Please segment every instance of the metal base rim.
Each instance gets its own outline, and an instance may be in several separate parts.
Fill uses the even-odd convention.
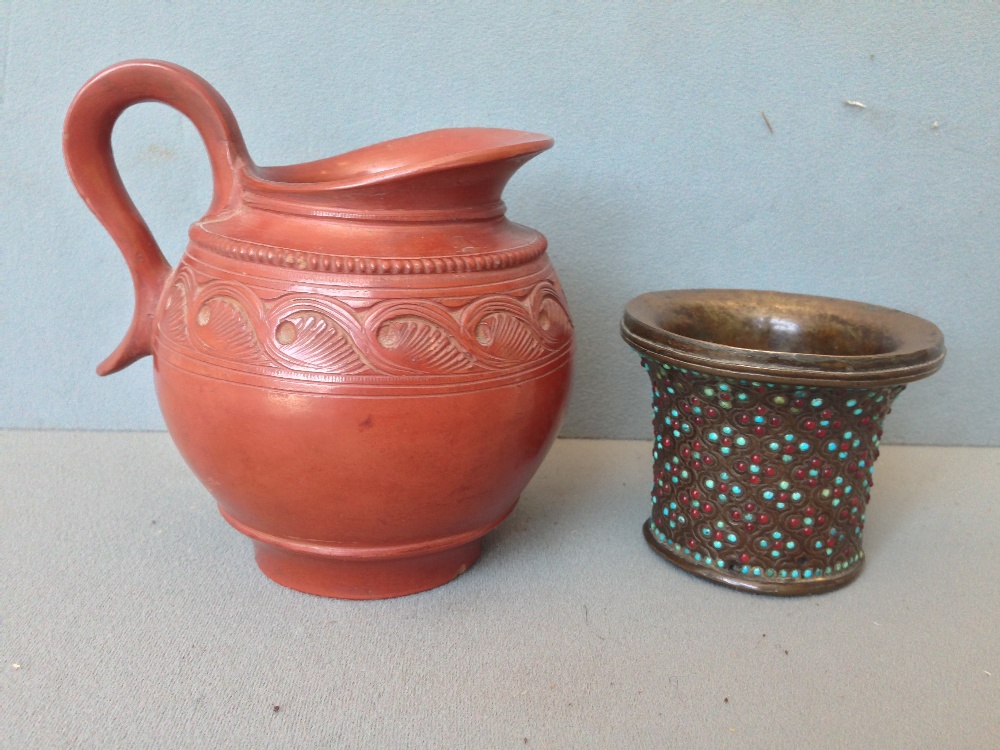
[[[686,558],[672,550],[661,546],[652,534],[649,527],[649,519],[642,524],[643,535],[651,549],[666,560],[686,572],[697,576],[716,584],[752,593],[776,596],[802,596],[825,593],[841,588],[851,582],[860,574],[864,564],[864,557],[846,571],[831,575],[818,577],[807,580],[751,580],[739,575],[735,575],[723,569],[714,569]]]

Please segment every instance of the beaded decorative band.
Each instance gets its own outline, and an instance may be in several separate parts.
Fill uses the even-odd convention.
[[[305,251],[231,240],[213,235],[196,226],[191,229],[191,239],[198,247],[228,258],[271,266],[320,273],[377,275],[416,275],[494,271],[520,266],[534,261],[545,253],[548,243],[542,238],[520,247],[493,251],[420,258],[384,258],[361,256],[347,256]]]

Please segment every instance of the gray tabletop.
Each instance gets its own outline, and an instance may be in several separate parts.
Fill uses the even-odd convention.
[[[489,537],[478,565],[446,587],[406,598],[374,602],[331,601],[282,589],[255,570],[250,543],[226,525],[163,433],[0,432],[0,747],[104,747],[752,748],[791,747],[997,748],[1000,744],[1000,577],[993,554],[997,546],[1000,449],[887,447],[880,462],[866,533],[867,568],[856,582],[836,593],[791,600],[739,593],[694,578],[671,567],[646,547],[639,528],[648,507],[649,444],[640,442],[560,441],[509,519]]]

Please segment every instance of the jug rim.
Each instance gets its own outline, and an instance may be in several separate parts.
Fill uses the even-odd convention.
[[[425,174],[516,159],[524,161],[554,146],[554,138],[534,132],[486,127],[465,127],[436,129],[372,144],[331,157],[293,165],[248,167],[243,176],[244,187],[252,191],[270,192],[277,190],[288,193],[346,190],[376,185]]]

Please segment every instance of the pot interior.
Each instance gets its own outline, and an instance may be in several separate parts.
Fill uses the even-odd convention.
[[[780,311],[737,308],[725,303],[704,302],[680,305],[666,309],[657,324],[660,328],[688,338],[737,348],[806,354],[840,356],[868,356],[893,352],[899,345],[899,340],[890,332],[861,320],[850,320],[830,312],[817,309],[786,310]]]

